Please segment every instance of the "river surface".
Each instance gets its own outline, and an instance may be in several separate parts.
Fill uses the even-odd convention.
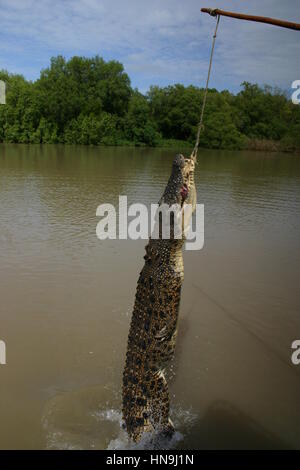
[[[160,197],[170,173],[173,151],[149,149],[8,145],[0,145],[0,339],[6,343],[6,365],[0,365],[0,448],[59,449],[123,448],[127,445],[124,431],[120,430],[121,380],[130,319],[138,275],[143,263],[145,240],[100,240],[96,237],[97,205],[104,203],[118,204],[119,195],[127,195],[129,202],[156,203]],[[172,405],[172,418],[178,431],[173,446],[183,449],[248,448],[300,448],[300,367],[291,363],[291,343],[300,337],[300,155],[246,152],[201,151],[197,167],[196,182],[199,202],[205,206],[205,240],[203,250],[184,252],[185,276],[180,313],[178,341],[170,386]]]

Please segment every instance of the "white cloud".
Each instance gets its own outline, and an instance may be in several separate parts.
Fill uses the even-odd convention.
[[[152,83],[164,84],[178,82],[203,86],[207,69],[209,51],[215,20],[201,13],[199,0],[127,0],[41,0],[37,2],[29,0],[0,0],[0,22],[1,26],[0,67],[23,73],[29,78],[37,78],[40,68],[47,66],[51,55],[93,55],[97,53],[108,59],[117,59],[124,63],[126,70],[130,75],[134,85],[144,90]],[[269,26],[222,18],[217,41],[211,86],[234,89],[244,80],[275,84],[287,88],[293,80],[300,79],[300,48],[299,33]],[[296,0],[234,1],[219,0],[208,6],[264,15],[280,17],[300,22],[300,2]]]

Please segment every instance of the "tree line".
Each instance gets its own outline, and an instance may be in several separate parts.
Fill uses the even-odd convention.
[[[195,138],[200,111],[205,89],[180,84],[164,87],[152,86],[146,94],[141,94],[138,90],[131,87],[130,78],[125,72],[122,64],[116,61],[105,61],[99,56],[88,58],[76,56],[68,60],[61,56],[53,57],[49,67],[41,71],[40,78],[33,82],[27,80],[22,76],[0,70],[0,79],[6,83],[6,105],[0,105],[0,142],[23,143],[52,143],[100,145],[173,146],[179,141],[187,145],[193,145]],[[244,82],[239,93],[235,95],[226,90],[220,92],[215,89],[209,89],[205,115],[205,125],[201,138],[201,147],[221,149],[261,148],[292,151],[300,149],[300,106],[294,105],[282,91],[267,86],[261,87],[256,84]]]

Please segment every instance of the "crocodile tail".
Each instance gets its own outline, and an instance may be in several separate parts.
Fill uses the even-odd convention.
[[[128,377],[124,377],[123,384],[123,416],[126,429],[131,439],[136,442],[139,441],[144,433],[150,433],[157,436],[161,435],[169,437],[173,434],[174,428],[172,423],[169,418],[169,411],[170,407],[168,387],[163,371],[147,372],[146,379],[140,384],[136,384],[128,383]]]
[[[124,425],[130,438],[135,442],[139,441],[143,433],[148,431],[152,432],[153,428],[149,420],[149,395],[148,390],[140,376],[143,372],[144,366],[140,363],[142,362],[140,356],[136,351],[134,346],[131,343],[127,350],[126,364],[123,375],[123,388],[122,392],[123,398],[123,415]]]

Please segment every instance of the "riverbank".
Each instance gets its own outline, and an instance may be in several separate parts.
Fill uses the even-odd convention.
[[[240,151],[244,150],[270,152],[279,152],[296,153],[300,153],[300,147],[298,148],[293,145],[289,144],[285,142],[272,140],[262,139],[247,139],[244,146],[241,148],[234,148],[229,150],[234,150]],[[162,140],[157,147],[164,148],[181,148],[187,150],[191,149],[192,151],[193,146],[191,143],[179,140],[169,139],[171,140]],[[199,148],[214,150],[228,150],[227,148],[223,148],[221,147],[217,148],[204,146]]]
[[[278,141],[263,139],[249,139],[244,149],[256,151],[271,152],[281,152],[296,153],[300,153],[300,148],[296,147],[290,143],[286,142]]]
[[[169,149],[178,152],[183,152],[188,153],[193,151],[193,144],[187,141],[172,139],[164,139],[159,141],[156,145],[148,145],[142,142],[120,141],[103,144],[105,143],[95,144],[75,144],[60,142],[54,143],[28,143],[25,145],[35,146],[60,145],[70,147],[68,146],[89,147],[103,147],[105,148],[114,147],[156,149]],[[212,147],[202,146],[200,145],[199,149],[206,150],[235,151],[246,151],[281,153],[279,152],[300,154],[300,148],[295,148],[294,146],[285,144],[280,141],[252,139],[248,139],[243,147],[230,149],[221,147],[216,148]],[[0,145],[13,144],[24,145],[24,142],[0,142]]]
[[[37,144],[41,143],[119,146],[178,148],[188,148],[194,144],[198,126],[200,112],[204,97],[204,89],[176,84],[164,87],[152,86],[144,95],[131,87],[130,80],[121,63],[105,61],[99,57],[90,58],[74,57],[69,60],[60,56],[51,59],[50,66],[42,71],[40,78],[33,82],[29,82],[23,77],[0,70],[0,79],[7,84],[6,104],[0,106],[0,141],[10,143]],[[227,90],[209,89],[204,118],[204,126],[200,141],[202,147],[210,149],[235,150],[248,149],[270,151],[293,151],[300,148],[300,106],[295,105],[284,92],[268,86],[262,87],[244,81],[239,92],[234,94]]]

